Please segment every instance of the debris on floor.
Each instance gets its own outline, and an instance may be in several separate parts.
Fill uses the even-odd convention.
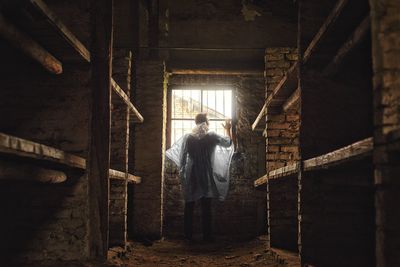
[[[108,255],[109,263],[113,266],[118,267],[145,266],[143,267],[166,266],[214,266],[218,267],[227,266],[250,267],[276,267],[287,266],[285,262],[277,258],[275,254],[267,248],[266,241],[259,238],[253,240],[244,242],[235,242],[223,240],[218,240],[213,243],[197,242],[193,242],[189,243],[182,240],[163,240],[157,241],[150,247],[146,246],[139,242],[130,242],[126,250],[126,254],[122,253],[121,248],[114,248],[110,250]]]

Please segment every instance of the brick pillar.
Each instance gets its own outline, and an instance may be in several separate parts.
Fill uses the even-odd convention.
[[[299,159],[299,153],[298,146],[299,142],[298,138],[299,130],[299,115],[298,110],[289,110],[288,112],[275,115],[267,115],[267,126],[264,134],[267,139],[266,147],[267,157],[267,171],[269,171],[282,167]],[[266,91],[267,97],[283,77],[290,67],[297,59],[297,49],[293,48],[267,48],[265,58],[265,74],[267,86]]]
[[[375,187],[376,227],[376,253],[377,267],[400,266],[400,256],[398,252],[400,245],[400,215],[398,207],[400,200],[400,154],[399,150],[400,110],[400,79],[399,75],[400,69],[400,51],[399,47],[400,41],[400,2],[396,0],[370,0],[372,24],[372,37],[374,77],[374,123],[375,127],[374,140]]]
[[[114,91],[112,97],[111,133],[110,156],[110,167],[119,171],[128,172],[128,156],[129,134],[129,120],[128,107]],[[109,222],[109,246],[125,246],[127,238],[127,181],[115,180],[110,180],[110,199],[109,203],[110,207]],[[113,78],[123,91],[130,95],[131,67],[131,62],[132,54],[129,50],[123,49],[114,49],[113,58]]]
[[[297,176],[293,176],[283,178],[276,180],[269,180],[267,187],[267,202],[268,230],[270,245],[274,247],[287,249],[293,251],[297,251],[298,226],[297,209],[297,195],[298,191],[297,180]],[[296,106],[285,112],[275,113],[266,115],[266,128],[264,132],[266,139],[266,166],[267,172],[280,168],[295,162],[299,161],[299,126],[300,122],[299,111],[299,107]],[[270,95],[289,69],[295,63],[298,58],[297,49],[284,47],[279,48],[267,48],[265,58],[266,97]]]
[[[162,195],[164,152],[165,142],[166,108],[166,88],[164,84],[164,66],[163,62],[154,60],[150,61],[138,61],[137,74],[137,86],[135,98],[135,102],[137,106],[144,118],[144,123],[136,125],[135,130],[135,174],[142,177],[142,183],[135,188],[134,195],[134,217],[135,219],[134,232],[136,236],[145,236],[151,238],[160,238],[162,231]]]

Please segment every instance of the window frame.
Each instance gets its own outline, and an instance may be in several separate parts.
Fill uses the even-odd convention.
[[[181,86],[183,85],[177,86],[178,85],[168,87],[167,92],[167,105],[166,138],[166,149],[170,148],[172,144],[171,145],[172,129],[172,120],[182,120],[193,121],[195,118],[172,118],[172,90],[200,90],[201,92],[200,98],[201,98],[201,112],[203,112],[203,92],[209,90],[207,91],[231,90],[231,109],[232,123],[234,124],[236,120],[236,91],[234,86],[229,84],[225,85],[193,85]],[[209,118],[209,121],[224,121],[220,119]]]

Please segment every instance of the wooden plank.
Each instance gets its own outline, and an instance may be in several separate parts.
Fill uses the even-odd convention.
[[[137,176],[127,173],[116,170],[110,169],[109,171],[109,175],[110,179],[122,180],[123,181],[127,180],[129,183],[133,183],[138,184],[141,182],[141,177]]]
[[[329,76],[333,75],[337,70],[340,65],[349,53],[363,40],[364,40],[367,34],[370,29],[371,24],[369,14],[362,21],[345,43],[342,45],[333,59],[325,69],[323,72],[324,75]]]
[[[333,25],[338,17],[349,1],[350,0],[338,0],[335,6],[332,10],[323,24],[308,46],[305,52],[304,51],[303,62],[307,62],[311,55],[317,48],[323,37],[327,32],[329,28]]]
[[[263,176],[254,181],[254,187],[259,187],[265,185],[266,185],[266,184],[268,181],[268,174],[267,174]]]
[[[2,6],[4,16],[6,17],[22,30],[28,34],[33,39],[44,47],[60,60],[64,62],[90,62],[90,52],[78,39],[49,7],[41,0],[19,0],[15,1],[9,1]]]
[[[83,59],[90,63],[90,53],[87,49],[76,37],[62,22],[48,7],[42,0],[30,0],[30,3],[39,11],[45,16],[50,26],[52,26],[65,40],[71,47],[81,55]]]
[[[267,110],[270,112],[282,112],[282,106],[284,103],[293,93],[298,87],[298,62],[297,62],[291,66],[286,74],[280,81],[273,90],[266,100]]]
[[[289,97],[283,105],[282,107],[284,112],[288,112],[287,111],[294,108],[299,103],[300,99],[300,88],[298,87],[294,93]]]
[[[17,181],[21,180],[26,181],[33,181],[41,183],[50,183],[52,184],[65,182],[68,178],[64,172],[58,170],[54,170],[37,166],[31,163],[24,163],[6,160],[0,160],[0,180]]]
[[[117,93],[124,102],[128,105],[130,112],[130,113],[134,115],[133,118],[134,122],[138,123],[142,123],[144,120],[143,116],[139,113],[135,106],[133,105],[128,96],[120,87],[115,81],[114,79],[111,79],[111,85],[115,93]]]
[[[58,60],[40,45],[35,41],[27,35],[19,30],[19,29],[9,22],[0,14],[0,35],[6,40],[19,49],[25,54],[37,62],[45,68],[48,72],[55,74],[60,74],[63,72],[62,63]]]
[[[254,185],[255,187],[259,187],[264,185],[269,181],[267,180],[277,179],[283,177],[284,177],[298,173],[300,166],[301,165],[297,162],[289,164],[288,165],[271,171],[267,174],[261,177],[254,181]]]
[[[252,125],[252,130],[254,131],[259,123],[262,117],[264,117],[264,116],[266,112],[267,105],[265,102],[261,110],[256,119]]]
[[[90,0],[91,34],[92,41],[91,52],[91,96],[92,104],[91,129],[87,172],[88,170],[89,190],[89,222],[88,245],[89,258],[103,261],[107,259],[108,243],[109,189],[110,142],[111,98],[112,41],[113,9],[113,0]]]
[[[292,163],[288,165],[283,167],[269,172],[268,177],[269,180],[276,179],[283,177],[286,177],[290,175],[298,173],[300,165],[297,161],[296,163]]]
[[[54,162],[76,168],[85,169],[86,165],[86,159],[70,154],[58,149],[38,143],[19,138],[2,133],[0,133],[0,153],[12,155],[20,157],[24,157],[33,159]]]
[[[217,69],[188,69],[172,68],[169,72],[170,74],[189,75],[247,75],[258,76],[262,76],[264,75],[263,71],[255,70],[237,70]]]
[[[303,164],[304,171],[308,171],[328,168],[335,165],[342,163],[347,162],[366,157],[372,155],[373,145],[373,138],[371,137],[366,139],[365,139],[347,146],[323,155],[309,159],[304,161]]]

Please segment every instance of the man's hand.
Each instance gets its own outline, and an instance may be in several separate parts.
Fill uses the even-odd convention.
[[[226,119],[225,122],[225,124],[221,123],[223,127],[225,130],[227,136],[231,139],[232,139],[231,128],[232,128],[231,119]]]
[[[221,123],[221,124],[225,130],[230,131],[231,127],[232,127],[231,120],[232,119],[226,119],[225,122],[225,124]]]

